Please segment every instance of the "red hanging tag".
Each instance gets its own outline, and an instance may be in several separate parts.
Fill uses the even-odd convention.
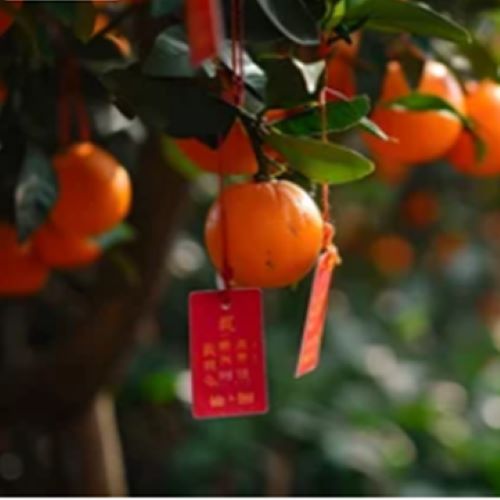
[[[222,42],[222,15],[219,0],[186,0],[186,18],[188,38],[190,49],[191,62],[194,66],[198,66],[204,61],[217,55]]]
[[[296,368],[295,377],[298,378],[315,370],[319,364],[322,341],[327,314],[329,293],[333,272],[335,268],[340,262],[340,258],[336,247],[330,243],[326,248],[319,258],[313,281],[311,294],[308,306],[307,314],[299,356]]]
[[[268,404],[263,331],[262,295],[259,289],[226,290],[224,294],[219,291],[210,291],[194,292],[190,295],[189,306],[190,330],[190,355],[192,379],[193,409],[193,416],[198,419],[229,417],[267,413]]]

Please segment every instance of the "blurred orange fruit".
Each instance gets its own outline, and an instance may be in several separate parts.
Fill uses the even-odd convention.
[[[66,268],[78,267],[90,264],[99,258],[102,252],[97,243],[90,239],[79,235],[65,233],[59,230],[51,223],[46,223],[36,232],[33,238],[33,247],[41,262],[51,267]]]
[[[37,259],[32,253],[30,244],[18,244],[16,230],[11,226],[4,223],[0,223],[0,295],[10,296],[13,295],[26,295],[34,293],[42,289],[49,275],[49,271],[47,267]]]
[[[71,234],[86,235],[95,235],[105,232],[123,220],[128,213],[131,204],[132,192],[131,182],[127,170],[112,156],[104,150],[90,142],[76,143],[55,156],[53,163],[59,186],[59,196],[51,214],[51,220],[60,230]]]
[[[361,38],[360,32],[357,32],[352,35],[352,43],[350,44],[342,40],[334,44],[332,54],[327,63],[326,68],[326,86],[343,94],[347,97],[353,97],[356,93],[355,60],[359,49]],[[336,100],[335,96],[328,96],[328,100]]]
[[[184,155],[201,169],[209,172],[223,174],[255,174],[258,170],[258,166],[254,151],[249,137],[245,128],[240,121],[236,121],[219,148],[212,149],[196,139],[176,139],[175,143]]]
[[[381,274],[390,277],[397,277],[409,271],[413,264],[415,259],[413,247],[404,239],[397,235],[385,235],[380,237],[371,245],[370,252],[371,257],[375,266]]]
[[[436,222],[439,216],[439,203],[436,195],[428,191],[418,191],[413,193],[403,202],[402,209],[404,215],[408,222],[412,225],[419,228],[424,228]]]
[[[205,226],[205,240],[210,257],[216,268],[222,272],[223,261],[224,238],[226,238],[227,260],[235,281],[238,285],[264,287],[283,287],[296,283],[308,273],[316,261],[322,245],[323,235],[323,223],[320,212],[312,199],[303,189],[288,181],[271,181],[267,182],[236,184],[225,189],[219,198],[210,209]]]
[[[448,158],[458,171],[474,176],[492,176],[500,174],[500,122],[497,118],[500,114],[500,85],[490,80],[486,80],[478,84],[472,83],[467,84],[466,107],[467,115],[474,121],[478,135],[485,143],[487,150],[485,156],[481,161],[477,161],[474,142],[470,133],[463,131],[451,151]]]
[[[388,64],[381,95],[380,103],[376,106],[371,118],[395,141],[384,141],[370,134],[364,134],[364,139],[375,156],[383,160],[404,164],[417,164],[433,161],[443,156],[454,144],[462,130],[462,126],[459,119],[447,112],[435,111],[428,111],[418,112],[385,107],[386,103],[399,97],[408,95],[411,91],[407,79],[399,62],[393,61]],[[435,95],[447,101],[462,113],[466,107],[463,93],[459,84],[445,65],[435,61],[427,61],[424,66],[423,73],[417,90],[419,93]]]

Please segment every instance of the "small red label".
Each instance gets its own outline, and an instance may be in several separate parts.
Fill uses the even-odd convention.
[[[329,292],[331,282],[334,268],[339,262],[339,257],[336,248],[331,245],[327,249],[319,258],[313,281],[301,346],[295,374],[296,378],[300,377],[315,370],[319,363],[321,347],[327,313]]]
[[[190,351],[193,404],[193,416],[198,419],[229,417],[267,413],[268,403],[263,332],[262,293],[257,289],[237,289],[225,292],[215,291],[194,292],[190,295],[189,306],[190,330]]]
[[[198,66],[207,59],[214,57],[218,54],[222,39],[222,18],[219,0],[186,0],[186,18],[188,38],[190,49],[190,55],[193,66]]]

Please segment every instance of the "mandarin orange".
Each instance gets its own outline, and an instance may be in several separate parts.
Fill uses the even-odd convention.
[[[370,134],[364,134],[364,139],[374,155],[382,160],[409,165],[433,161],[443,156],[453,145],[462,130],[461,121],[450,113],[438,111],[427,111],[419,112],[385,107],[388,101],[407,95],[411,92],[407,79],[399,62],[393,61],[388,64],[380,101],[373,113],[371,118],[394,140],[386,142]],[[420,83],[417,89],[419,93],[435,95],[447,101],[462,113],[465,108],[465,99],[460,86],[445,65],[434,61],[426,61]]]
[[[44,286],[49,274],[49,269],[34,256],[30,244],[19,244],[17,240],[17,234],[15,228],[5,223],[0,223],[0,295],[7,296],[27,295],[38,292]]]
[[[323,236],[323,223],[320,212],[312,199],[303,189],[288,181],[270,181],[266,182],[235,184],[225,189],[219,198],[210,209],[205,226],[205,239],[210,257],[217,269],[222,270],[224,257],[223,252],[226,247],[226,259],[235,281],[238,285],[263,287],[284,287],[295,283],[304,277],[313,266],[321,249]]]
[[[132,187],[128,172],[116,159],[104,150],[90,142],[75,144],[55,156],[53,163],[57,175],[59,186],[59,196],[51,214],[51,219],[55,226],[64,232],[82,235],[95,235],[105,232],[123,220],[128,213],[130,207],[132,195]]]
[[[490,80],[486,80],[478,84],[472,83],[467,84],[466,109],[467,115],[472,119],[476,126],[477,135],[484,141],[487,149],[484,157],[480,162],[476,158],[476,153],[473,139],[470,133],[464,130],[447,157],[458,171],[474,176],[481,177],[493,176],[500,174],[500,122],[496,119],[500,114],[500,85]]]

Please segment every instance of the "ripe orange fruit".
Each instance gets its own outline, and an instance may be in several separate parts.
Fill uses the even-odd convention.
[[[4,223],[0,223],[0,295],[25,295],[37,292],[44,286],[49,274],[48,268],[38,260],[31,252],[31,246],[27,244],[22,245],[18,243],[15,229],[11,226]]]
[[[458,140],[450,152],[448,158],[458,171],[471,175],[480,177],[500,174],[500,123],[496,118],[500,113],[500,85],[490,80],[486,80],[478,84],[472,83],[467,84],[466,111],[469,117],[473,119],[477,127],[476,131],[481,139],[485,142],[487,149],[485,156],[482,161],[477,162],[473,138],[467,131],[463,131]]]
[[[51,215],[52,222],[62,231],[73,234],[86,235],[94,235],[107,231],[124,219],[130,208],[132,193],[131,183],[128,172],[113,156],[97,146],[89,142],[75,144],[55,156],[53,163],[57,175],[59,186],[59,196]]]
[[[326,86],[341,93],[348,97],[353,97],[356,93],[356,80],[354,67],[355,63],[355,59],[359,50],[361,38],[360,33],[357,32],[352,35],[352,43],[350,44],[342,40],[334,44],[333,49],[333,55],[329,60],[326,67]],[[328,100],[335,100],[335,96],[329,96]]]
[[[235,281],[238,285],[264,287],[282,287],[293,284],[302,279],[313,266],[321,249],[323,236],[323,223],[320,212],[311,197],[297,185],[287,181],[268,181],[270,182],[235,184],[225,189],[219,198],[210,209],[205,227],[205,240],[210,257],[216,268],[222,270],[223,263],[224,231],[227,244],[227,260]]]
[[[34,251],[42,262],[52,267],[69,268],[83,266],[91,263],[98,259],[102,253],[100,248],[97,243],[88,238],[77,235],[65,233],[59,230],[52,223],[46,223],[38,230],[33,237],[33,243]]]
[[[258,169],[258,165],[253,148],[245,128],[240,121],[236,121],[219,148],[213,149],[195,139],[176,139],[175,142],[183,154],[186,156],[201,169],[212,173],[229,174],[255,174]]]
[[[417,112],[387,108],[384,104],[396,98],[404,96],[410,93],[410,87],[399,62],[393,61],[388,64],[381,97],[381,103],[377,105],[373,113],[372,118],[390,137],[395,138],[395,142],[385,142],[369,134],[364,134],[364,139],[374,155],[382,159],[404,164],[417,164],[432,161],[441,157],[451,148],[461,132],[462,128],[460,121],[449,113],[436,111]],[[445,65],[434,61],[426,61],[420,83],[417,89],[419,93],[436,95],[446,100],[458,110],[464,112],[465,104],[463,93],[459,84],[449,71]]]
[[[370,253],[375,266],[381,274],[391,277],[396,277],[408,272],[414,262],[415,258],[414,251],[411,245],[404,239],[397,235],[385,235],[377,239],[372,245],[370,249]]]
[[[12,16],[7,12],[3,10],[0,10],[0,35],[2,35],[9,29],[12,24],[14,20]],[[17,9],[21,7],[23,0],[10,0],[9,5]]]

